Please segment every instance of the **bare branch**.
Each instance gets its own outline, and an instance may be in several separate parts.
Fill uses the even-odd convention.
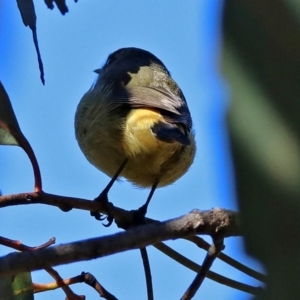
[[[257,294],[263,289],[260,287],[255,287],[236,281],[218,274],[212,271],[208,271],[207,278],[219,283],[244,292],[251,294]],[[201,268],[201,266],[192,261],[179,253],[168,246],[162,243],[160,243],[153,245],[153,246],[168,256],[184,266],[195,272],[199,272]]]
[[[1,236],[0,237],[0,244],[17,250],[22,251],[31,251],[43,248],[46,248],[55,243],[55,239],[54,237],[50,238],[47,242],[42,244],[43,245],[33,246],[35,247],[28,246],[22,243],[20,242],[22,241],[8,239]]]
[[[207,254],[204,260],[203,264],[192,283],[186,291],[181,299],[183,300],[187,300],[192,299],[200,287],[207,275],[213,263],[219,254],[224,248],[224,239],[221,237],[217,236],[213,236],[213,243],[208,250]]]
[[[81,276],[83,277],[83,282],[84,282],[92,287],[99,293],[100,297],[102,297],[108,300],[117,300],[117,298],[106,290],[91,273],[88,273],[82,272]]]
[[[225,254],[225,253],[221,252],[218,256],[218,259],[222,260],[224,262],[249,276],[254,278],[264,283],[266,283],[267,278],[266,275],[254,270],[243,264]],[[192,237],[184,238],[194,243],[200,248],[206,250],[207,252],[210,246],[211,245],[201,238],[197,236],[190,236]]]
[[[71,300],[84,300],[85,298],[85,296],[75,294],[71,289],[64,281],[57,271],[55,270],[51,267],[45,269],[54,279],[56,281],[57,285],[59,285],[65,293],[67,297],[66,298],[66,299]]]
[[[105,256],[128,250],[140,248],[155,244],[165,240],[185,237],[197,234],[213,235],[217,232],[224,237],[237,236],[241,234],[238,224],[237,217],[237,213],[228,210],[216,209],[209,211],[203,211],[195,210],[184,216],[169,221],[152,223],[133,228],[127,231],[104,237],[97,238],[70,243],[39,250],[21,253],[12,253],[0,258],[0,274],[5,275],[46,268],[57,265],[65,264],[77,261],[87,260]]]
[[[79,275],[71,278],[58,280],[54,282],[43,284],[41,284],[33,283],[35,293],[46,292],[44,291],[54,290],[62,287],[84,282],[93,288],[98,292],[99,296],[104,298],[108,300],[116,300],[117,298],[107,291],[98,281],[91,273],[85,272],[83,272]],[[82,296],[78,296],[81,297],[82,300]],[[76,294],[75,297],[77,296]]]
[[[83,199],[72,197],[68,197],[41,192],[27,192],[29,193],[24,193],[0,196],[0,208],[3,207],[18,205],[39,204],[44,204],[58,207],[59,208],[64,211],[69,211],[73,208],[91,211],[92,210],[99,211],[105,213],[103,206],[99,202]]]
[[[146,280],[147,292],[147,298],[148,300],[152,300],[154,299],[153,290],[152,278],[150,266],[147,250],[146,248],[141,248],[140,251],[143,263],[145,275]]]
[[[56,195],[43,192],[31,192],[27,193],[23,193],[3,196],[0,196],[0,208],[8,206],[30,204],[44,204],[58,207],[64,211],[69,211],[74,208],[91,211],[98,211],[105,214],[106,210],[100,202],[77,198]],[[201,216],[199,221],[205,223],[205,232],[201,231],[201,234],[214,235],[226,228],[225,235],[222,237],[237,236],[241,236],[241,230],[239,222],[238,213],[230,210],[216,208],[208,211],[202,211],[200,214]],[[120,228],[128,228],[128,222],[130,225],[133,215],[132,211],[129,211],[113,206],[115,221]],[[147,223],[152,222],[158,222],[147,218]]]

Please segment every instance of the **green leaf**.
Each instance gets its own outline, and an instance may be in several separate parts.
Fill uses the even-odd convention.
[[[0,292],[1,290],[0,299],[3,300],[33,300],[34,298],[33,293],[33,289],[31,277],[31,273],[20,273],[19,275],[2,278],[0,280]]]
[[[0,83],[0,144],[5,145],[19,145],[16,138],[16,134],[22,134],[17,120],[12,107],[11,103],[7,94],[1,82]]]
[[[25,151],[29,158],[31,162],[33,168],[35,181],[35,191],[37,192],[42,190],[42,181],[39,166],[33,150],[31,146],[26,138],[23,134],[20,128],[7,93],[6,92],[4,87],[0,81],[0,145],[17,145],[21,147]]]

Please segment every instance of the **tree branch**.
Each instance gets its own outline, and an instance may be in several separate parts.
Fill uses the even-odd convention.
[[[16,274],[22,272],[36,270],[54,266],[78,261],[87,260],[114,254],[120,252],[143,247],[158,243],[165,240],[181,238],[197,234],[213,235],[217,232],[224,237],[235,236],[241,235],[238,223],[237,213],[232,211],[220,209],[214,209],[209,211],[204,211],[194,210],[186,215],[178,218],[163,222],[157,222],[136,227],[123,232],[103,237],[85,240],[76,242],[28,252],[20,253],[12,253],[0,258],[0,275]]]
[[[2,196],[0,196],[0,208],[3,207],[18,205],[41,204],[55,206],[66,212],[72,209],[78,209],[90,211],[98,211],[103,214],[107,213],[101,202],[88,200],[80,198],[70,197],[51,194],[41,191],[43,192],[34,192],[24,193]],[[217,208],[209,211],[205,211],[206,213],[201,215],[208,231],[207,235],[214,235],[220,231],[223,227],[227,227],[226,232],[227,236],[237,236],[241,235],[241,231],[238,218],[238,213],[230,210],[220,209]],[[113,206],[113,214],[117,225],[121,228],[127,228],[132,225],[133,211],[128,211],[115,206]],[[147,218],[147,223],[154,222],[158,222],[155,220]]]
[[[148,254],[146,248],[141,248],[140,251],[143,263],[144,270],[146,282],[147,292],[147,298],[148,300],[152,300],[154,299],[153,288],[152,278],[150,266]]]
[[[201,267],[199,271],[193,281],[189,287],[186,291],[181,299],[183,300],[187,300],[192,299],[200,287],[207,275],[213,263],[219,254],[224,248],[224,239],[221,237],[217,236],[213,236],[213,243],[208,250],[207,254]]]
[[[93,210],[99,211],[105,213],[103,206],[99,202],[78,198],[72,197],[68,197],[57,195],[47,193],[42,191],[43,192],[32,192],[1,196],[0,197],[0,208],[3,207],[18,205],[39,204],[44,204],[58,207],[59,208],[64,211],[69,211],[74,208],[77,209],[92,211]]]
[[[207,278],[219,283],[238,290],[251,294],[258,294],[263,289],[260,287],[254,287],[234,280],[227,277],[225,277],[210,270],[207,274]],[[153,246],[177,262],[195,272],[199,272],[201,268],[201,266],[192,261],[163,243],[159,243],[154,245]]]
[[[225,253],[221,252],[220,254],[219,252],[218,259],[219,259],[224,262],[236,269],[244,273],[249,276],[254,278],[264,283],[266,283],[267,279],[267,276],[257,271],[252,269],[227,255]],[[207,251],[209,250],[210,244],[201,238],[197,236],[190,236],[192,237],[184,238],[197,245],[198,247]]]

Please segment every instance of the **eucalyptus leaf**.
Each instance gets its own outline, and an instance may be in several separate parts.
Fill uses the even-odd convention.
[[[33,293],[33,289],[31,277],[31,273],[27,272],[23,273],[21,273],[15,276],[11,276],[3,278],[0,279],[0,292],[1,290],[0,299],[3,300],[33,300],[34,298]]]
[[[15,115],[9,98],[2,83],[0,81],[0,145],[17,145],[21,147],[25,151],[29,158],[31,162],[33,168],[35,181],[35,191],[42,191],[42,181],[39,166],[33,150],[31,146],[26,138],[23,134],[19,126],[17,119]]]
[[[16,134],[22,134],[16,117],[13,110],[11,103],[7,94],[1,82],[0,83],[0,144],[5,145],[20,145],[17,141]]]

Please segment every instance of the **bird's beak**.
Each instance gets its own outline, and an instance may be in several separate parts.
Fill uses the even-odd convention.
[[[94,70],[94,72],[100,75],[102,70],[103,69],[98,69]]]

